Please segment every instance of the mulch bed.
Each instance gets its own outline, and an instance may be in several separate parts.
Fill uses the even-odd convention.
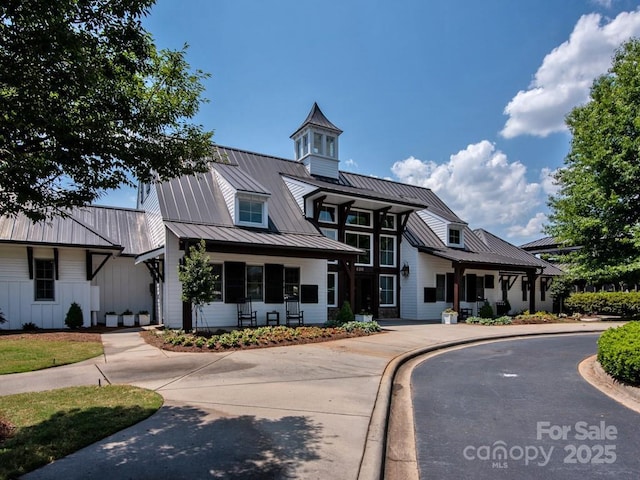
[[[31,331],[27,332],[23,331],[0,331],[0,342],[4,339],[9,339],[13,340],[21,338],[25,338],[37,340],[50,341],[65,341],[88,342],[101,342],[101,334],[91,329],[82,329],[71,331],[53,331],[49,330],[35,331]]]
[[[367,336],[353,332],[335,332],[323,337],[309,338],[305,338],[301,337],[294,340],[285,340],[278,342],[272,342],[268,344],[254,345],[245,345],[229,348],[210,349],[206,347],[175,345],[164,342],[162,337],[151,331],[147,330],[139,333],[148,344],[160,349],[177,352],[198,353],[217,353],[227,351],[245,350],[283,346],[299,345],[324,342],[348,338]],[[369,335],[379,334],[384,332],[369,333]]]

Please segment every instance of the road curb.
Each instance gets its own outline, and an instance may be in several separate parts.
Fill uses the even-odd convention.
[[[580,363],[578,368],[579,372],[585,380],[595,388],[619,403],[630,409],[640,413],[640,388],[630,386],[616,380],[606,373],[600,364],[597,360],[597,356],[595,355],[587,358]]]
[[[427,354],[461,346],[465,346],[482,342],[516,338],[555,335],[565,335],[595,333],[603,333],[603,328],[574,331],[511,333],[507,334],[489,335],[485,337],[474,337],[446,342],[426,347],[421,347],[399,355],[393,358],[386,366],[381,379],[368,428],[366,440],[358,474],[358,480],[380,480],[384,478],[386,459],[387,438],[389,431],[389,419],[391,411],[391,401],[393,396],[394,382],[399,369],[412,359]]]

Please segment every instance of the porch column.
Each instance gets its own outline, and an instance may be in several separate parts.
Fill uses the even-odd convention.
[[[536,284],[536,280],[538,276],[533,272],[528,272],[527,275],[529,286],[529,309],[530,313],[536,313],[536,300],[535,302],[536,290],[535,286]]]
[[[454,274],[453,297],[453,310],[459,313],[460,311],[460,287],[462,280],[465,268],[455,263],[454,264]]]

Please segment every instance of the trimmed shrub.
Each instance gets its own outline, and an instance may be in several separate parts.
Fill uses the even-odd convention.
[[[619,315],[625,317],[635,316],[640,314],[640,292],[596,292],[594,293],[572,293],[565,301],[565,306],[573,312],[581,312],[587,314],[598,314]]]
[[[485,301],[484,305],[479,309],[478,316],[482,318],[492,318],[493,316],[493,309],[489,303]]]
[[[620,381],[635,385],[640,385],[640,323],[636,322],[631,322],[622,326],[605,330],[598,340],[598,352],[597,357],[604,370],[611,376]]]
[[[72,329],[80,328],[83,324],[83,313],[80,305],[75,302],[73,302],[70,307],[66,315],[65,321],[65,325]]]

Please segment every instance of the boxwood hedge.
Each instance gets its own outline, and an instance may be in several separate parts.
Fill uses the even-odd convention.
[[[598,352],[597,357],[604,370],[613,377],[618,380],[635,385],[640,385],[640,322],[630,322],[625,325],[607,330],[602,334],[598,340]]]
[[[636,316],[640,314],[640,292],[597,292],[595,293],[575,293],[570,295],[565,301],[565,306],[572,311],[590,314],[599,314],[618,315],[626,317]]]

